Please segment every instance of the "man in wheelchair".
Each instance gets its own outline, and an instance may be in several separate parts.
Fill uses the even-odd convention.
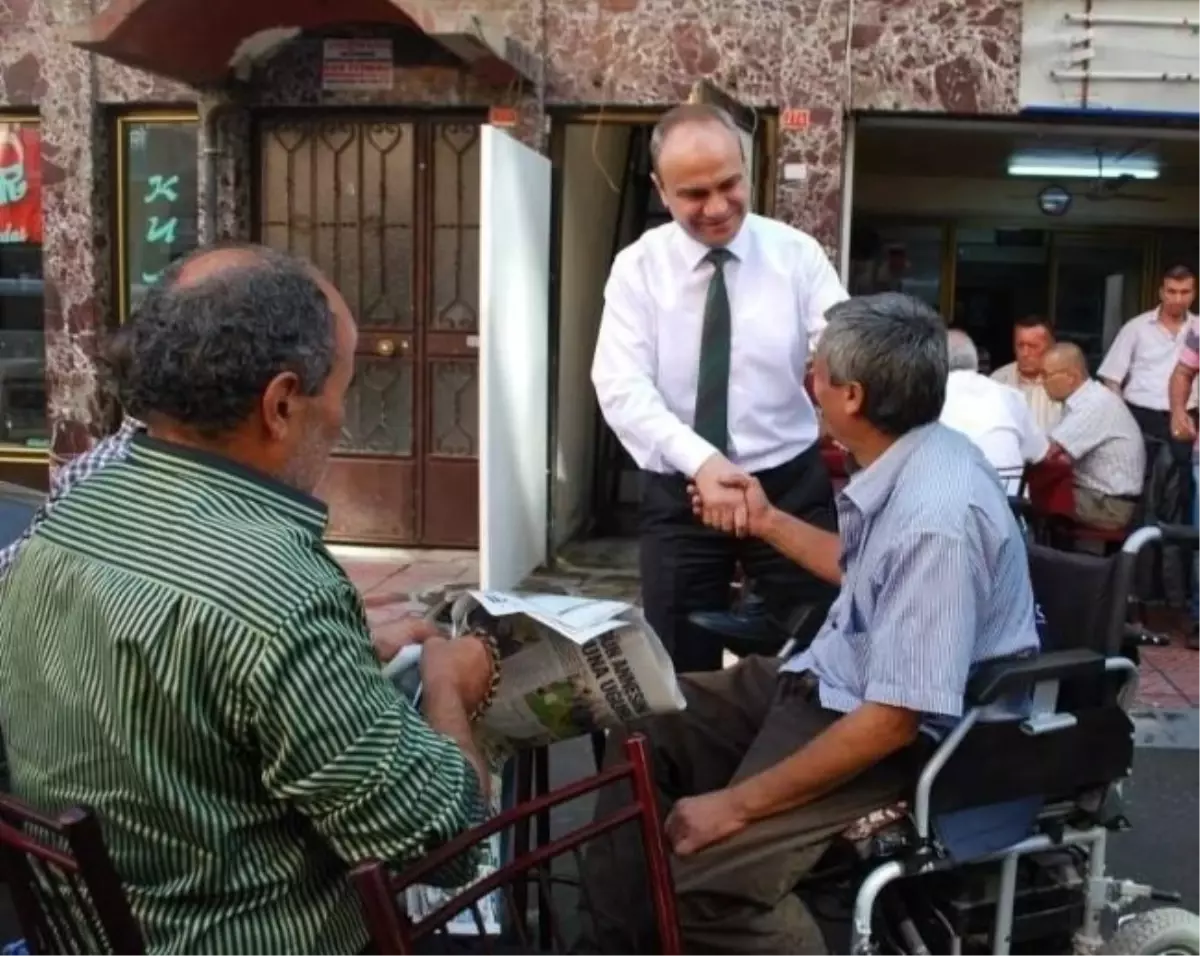
[[[838,498],[840,537],[773,510],[757,484],[745,480],[746,526],[755,534],[841,591],[812,646],[788,660],[750,657],[722,673],[680,676],[688,709],[639,726],[651,743],[661,805],[669,809],[665,830],[674,853],[680,916],[687,952],[788,953],[820,951],[820,938],[795,889],[838,834],[858,818],[909,795],[934,744],[963,714],[968,676],[982,661],[1036,655],[1038,642],[1026,547],[995,472],[968,439],[938,424],[948,371],[946,336],[942,320],[919,301],[890,292],[832,306],[814,364],[814,389],[829,430],[863,468]],[[630,951],[605,945],[605,925],[626,932],[648,897],[629,877],[639,869],[624,856],[636,846],[598,846],[587,858],[584,877],[597,901],[601,951]],[[706,521],[720,522],[701,499],[695,505]]]

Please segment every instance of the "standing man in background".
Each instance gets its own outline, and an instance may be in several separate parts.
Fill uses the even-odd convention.
[[[1013,330],[1013,351],[1017,359],[992,373],[991,378],[1001,384],[1017,389],[1028,404],[1038,428],[1045,432],[1051,431],[1061,420],[1063,413],[1062,405],[1049,397],[1044,386],[1043,361],[1046,352],[1056,341],[1048,321],[1040,316],[1034,315],[1017,320]]]
[[[1196,293],[1196,277],[1187,266],[1175,266],[1165,273],[1159,290],[1160,306],[1127,321],[1115,338],[1098,371],[1098,377],[1110,388],[1122,396],[1146,437],[1174,443],[1177,461],[1184,461],[1191,452],[1187,442],[1180,442],[1171,435],[1168,383],[1177,363]],[[1194,392],[1187,403],[1190,410],[1196,407]]]
[[[640,518],[640,565],[646,615],[682,672],[720,669],[721,645],[687,625],[691,611],[726,609],[735,563],[739,560],[776,618],[799,605],[832,601],[832,590],[758,540],[747,538],[745,493],[728,483],[731,476],[754,475],[775,507],[824,529],[835,529],[832,489],[818,449],[818,420],[804,385],[809,354],[825,324],[824,311],[848,297],[820,244],[808,234],[748,212],[749,182],[737,128],[726,113],[710,105],[689,104],[672,109],[658,122],[651,139],[652,178],[674,221],[649,231],[617,256],[608,283],[591,378],[605,419],[643,473]],[[690,480],[705,500],[707,524],[694,516],[686,488]]]

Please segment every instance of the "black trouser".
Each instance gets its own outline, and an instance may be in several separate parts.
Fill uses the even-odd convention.
[[[1191,487],[1192,473],[1191,464],[1194,447],[1192,441],[1176,439],[1171,431],[1170,413],[1127,403],[1128,408],[1138,424],[1146,441],[1146,460],[1147,478],[1151,475],[1159,443],[1165,443],[1170,450],[1172,459],[1182,479],[1179,500],[1157,502],[1157,514],[1144,516],[1149,520],[1160,520],[1172,523],[1185,523],[1190,512],[1190,503],[1196,491]],[[1196,422],[1196,411],[1190,411],[1191,418]]]
[[[1145,438],[1168,444],[1171,449],[1173,459],[1184,466],[1189,466],[1191,459],[1193,446],[1191,441],[1175,439],[1171,431],[1171,417],[1169,412],[1136,405],[1127,402],[1127,407],[1137,422]],[[1151,442],[1147,447],[1148,455],[1147,467],[1151,465],[1152,457],[1156,450]],[[1195,412],[1191,412],[1193,419],[1195,421]]]
[[[1162,501],[1161,493],[1154,495],[1153,512],[1142,515],[1142,523],[1161,521],[1169,523],[1186,523],[1191,512],[1191,504],[1196,494],[1191,463],[1194,447],[1192,442],[1177,440],[1171,432],[1171,413],[1126,403],[1146,439],[1146,473],[1148,482],[1154,479],[1154,462],[1159,453],[1159,443],[1166,443],[1180,481],[1171,485],[1177,493]],[[1161,584],[1163,595],[1172,606],[1179,606],[1192,599],[1197,587],[1193,552],[1169,545],[1162,549],[1162,573]],[[1143,593],[1157,593],[1157,583],[1143,579]],[[1196,413],[1192,410],[1191,415],[1196,422]]]
[[[730,585],[736,563],[740,562],[772,616],[784,621],[799,606],[832,601],[837,589],[820,581],[769,546],[755,539],[742,539],[704,526],[692,511],[684,477],[645,472],[642,476],[640,520],[640,568],[646,617],[670,653],[678,673],[718,670],[722,665],[722,647],[717,639],[689,625],[688,614],[701,610],[723,610],[729,606]],[[787,513],[827,530],[837,530],[831,482],[816,444],[790,462],[755,474],[773,504]]]

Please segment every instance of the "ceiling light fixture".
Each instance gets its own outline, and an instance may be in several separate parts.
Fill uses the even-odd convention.
[[[1159,176],[1159,169],[1154,159],[1107,157],[1100,155],[1087,156],[1074,153],[1069,155],[1038,153],[1017,153],[1010,158],[1007,171],[1009,176],[1053,179],[1060,178],[1099,179],[1118,179],[1126,177],[1141,180],[1156,180]]]

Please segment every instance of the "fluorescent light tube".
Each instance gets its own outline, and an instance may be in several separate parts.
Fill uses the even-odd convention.
[[[1057,178],[1114,179],[1129,177],[1139,180],[1156,180],[1159,176],[1159,171],[1156,167],[1142,163],[1117,162],[1107,163],[1094,163],[1082,161],[1056,161],[1049,159],[1015,158],[1008,164],[1008,175],[1015,177],[1029,177],[1051,179]]]

